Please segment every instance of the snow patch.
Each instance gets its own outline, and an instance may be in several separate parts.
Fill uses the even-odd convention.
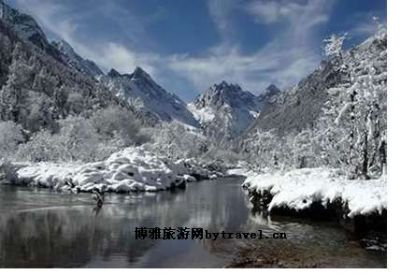
[[[374,213],[382,214],[383,210],[387,209],[386,176],[373,180],[349,180],[337,170],[321,168],[305,169],[296,170],[282,174],[261,174],[248,177],[243,184],[243,186],[262,195],[269,192],[272,196],[272,199],[268,206],[268,212],[274,208],[287,207],[299,211],[307,208],[314,202],[321,202],[322,205],[326,206],[328,202],[332,202],[340,198],[343,202],[343,206],[349,209],[347,216],[351,218],[357,215],[366,215]]]
[[[22,184],[52,188],[64,191],[78,191],[89,192],[95,189],[102,191],[107,191],[120,193],[124,193],[132,191],[157,191],[182,186],[188,182],[193,182],[197,180],[196,178],[211,178],[213,174],[206,169],[196,165],[192,160],[183,160],[173,161],[165,157],[157,156],[140,147],[132,147],[113,154],[107,159],[103,161],[83,164],[79,163],[52,163],[48,162],[20,164],[16,171],[15,184]]]

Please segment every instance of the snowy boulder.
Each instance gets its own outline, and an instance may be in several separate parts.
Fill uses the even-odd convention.
[[[217,179],[218,176],[215,174],[213,174],[208,178],[212,180]]]
[[[118,193],[126,193],[130,192],[131,189],[127,181],[124,181],[120,182],[110,185],[108,189],[110,191]]]
[[[197,181],[196,178],[190,175],[187,175],[187,174],[183,176],[184,180],[187,182],[193,182]]]

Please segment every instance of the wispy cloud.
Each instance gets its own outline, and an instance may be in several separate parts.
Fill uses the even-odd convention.
[[[161,8],[155,9],[153,16],[144,16],[124,7],[118,1],[88,0],[93,9],[80,11],[76,14],[72,13],[66,1],[44,0],[15,0],[20,8],[35,16],[45,28],[70,43],[79,54],[93,60],[106,70],[112,67],[124,72],[131,72],[135,66],[140,66],[149,71],[161,84],[172,88],[186,98],[191,97],[179,92],[191,90],[192,95],[202,91],[212,84],[224,80],[240,84],[246,89],[258,93],[272,83],[284,88],[297,83],[303,77],[316,68],[321,58],[321,50],[319,46],[322,39],[318,31],[329,22],[335,0],[210,0],[206,1],[209,15],[220,35],[220,41],[212,46],[204,49],[202,54],[162,54],[142,44],[149,43],[147,27],[150,21],[166,20],[168,13]],[[100,41],[87,39],[81,33],[78,17],[91,17],[92,13],[103,16],[107,22],[115,24],[121,36],[127,38],[129,42],[112,39],[108,34]],[[239,18],[245,18],[266,32],[255,34],[267,36],[267,41],[256,50],[246,51],[237,38],[238,31],[242,31]],[[367,34],[373,31],[373,24],[359,24],[354,27],[353,32]],[[186,37],[180,37],[182,43]]]
[[[259,92],[272,82],[284,88],[295,83],[308,73],[314,69],[320,60],[319,48],[315,49],[314,39],[318,39],[314,32],[318,26],[325,23],[329,20],[329,14],[333,1],[316,0],[302,1],[304,2],[272,1],[264,1],[244,2],[248,5],[242,5],[242,9],[253,17],[256,23],[265,25],[266,29],[272,24],[280,23],[284,24],[275,33],[274,37],[259,50],[250,54],[243,54],[235,43],[226,43],[226,36],[230,34],[227,28],[230,24],[231,17],[229,13],[234,7],[214,4],[211,6],[219,11],[211,10],[211,15],[219,30],[224,34],[220,45],[210,50],[204,56],[196,57],[184,55],[171,56],[169,64],[170,68],[190,79],[199,90],[204,89],[212,82],[217,82],[222,79],[238,83],[255,92]],[[213,3],[220,1],[209,1]]]
[[[378,14],[365,13],[361,13],[357,15],[357,24],[353,25],[355,26],[348,31],[351,35],[364,37],[374,35],[372,34],[376,33],[380,26],[386,26],[386,18],[380,18],[376,15]]]
[[[223,41],[227,42],[231,39],[234,34],[234,29],[232,15],[233,11],[240,6],[240,0],[217,0],[219,1],[212,0],[208,0],[207,5],[209,13],[220,34]]]

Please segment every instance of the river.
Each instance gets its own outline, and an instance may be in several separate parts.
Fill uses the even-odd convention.
[[[91,194],[72,194],[56,192],[46,189],[0,185],[0,267],[174,267],[386,267],[386,251],[378,250],[367,250],[359,239],[334,222],[318,222],[286,217],[269,217],[251,209],[245,192],[240,186],[243,178],[224,178],[211,181],[205,181],[189,184],[186,189],[173,192],[168,192],[122,195],[107,193],[103,207],[96,211]],[[169,240],[135,239],[135,227],[173,227],[203,228],[213,232],[255,232],[261,229],[266,236],[275,232],[286,233],[287,239],[237,239]]]

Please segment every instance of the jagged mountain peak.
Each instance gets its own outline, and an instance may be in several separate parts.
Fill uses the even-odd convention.
[[[122,77],[122,76],[116,69],[112,68],[111,69],[107,74],[108,77],[113,78]]]
[[[140,67],[136,67],[132,74],[120,74],[116,69],[111,69],[106,76],[101,77],[100,81],[108,87],[114,93],[119,97],[124,99],[136,108],[141,110],[144,112],[153,114],[161,121],[165,121],[169,122],[174,120],[192,126],[197,127],[199,126],[196,120],[188,109],[185,102],[184,102],[176,95],[167,91],[155,82],[148,72]]]
[[[266,88],[265,93],[276,94],[280,92],[280,89],[273,84],[271,84]]]
[[[145,79],[150,81],[154,81],[148,73],[143,69],[139,66],[137,66],[134,71],[131,75],[131,78],[134,79]]]
[[[216,92],[220,91],[223,92],[238,92],[243,91],[241,87],[237,84],[229,83],[224,80],[219,83],[215,83],[211,88],[210,86],[210,90]]]
[[[227,82],[224,80],[223,80],[219,83],[214,83],[213,87],[216,89],[225,89],[227,88],[235,86],[233,85],[235,84],[231,84]]]
[[[153,83],[155,83],[155,82],[150,75],[150,74],[145,71],[145,70],[138,66],[139,67],[136,67],[132,73],[122,73],[122,74],[115,69],[113,68],[109,71],[107,75],[110,77],[115,78],[125,78],[126,80],[135,81],[145,81]]]
[[[273,84],[270,84],[258,97],[258,99],[259,101],[268,102],[270,101],[275,97],[281,93],[281,90]]]
[[[247,128],[257,116],[263,105],[263,102],[259,100],[257,96],[250,92],[243,90],[238,84],[234,84],[223,81],[213,85],[197,97],[193,102],[188,105],[190,109],[201,125],[207,135],[211,135],[219,139],[227,138],[229,139],[234,138]]]
[[[233,84],[222,81],[221,83],[215,84],[201,94],[195,99],[194,103],[198,108],[209,106],[214,107],[218,109],[223,106],[226,107],[237,107],[239,108],[243,106],[245,107],[250,105],[250,108],[256,108],[256,96],[248,91],[244,91],[238,84]]]

